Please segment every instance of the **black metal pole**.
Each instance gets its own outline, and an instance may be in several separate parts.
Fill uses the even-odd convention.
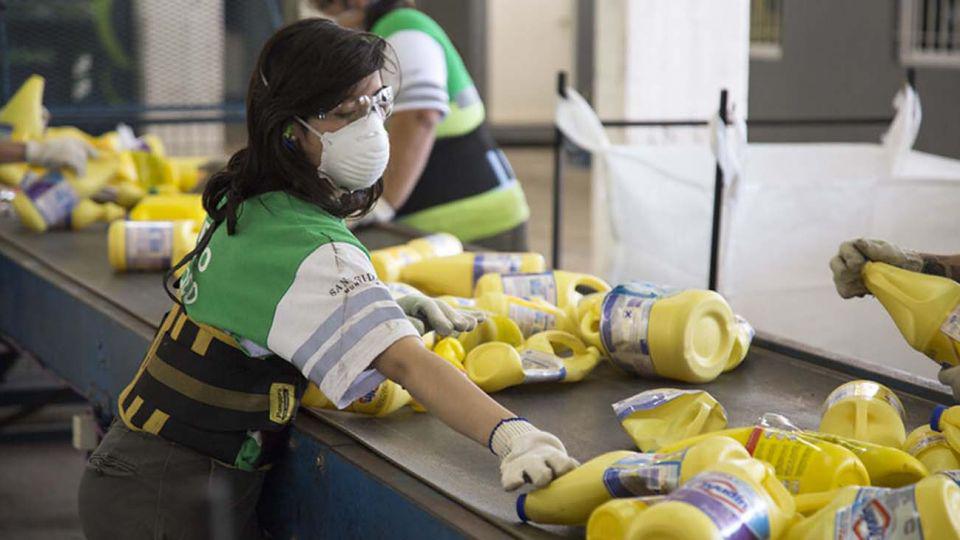
[[[718,260],[721,226],[724,184],[724,178],[722,169],[720,165],[718,155],[715,170],[715,179],[713,207],[713,215],[711,237],[708,289],[717,291]],[[727,111],[728,91],[722,88],[720,96],[719,115],[725,127],[727,121]]]
[[[917,90],[916,83],[916,72],[915,68],[911,67],[906,70],[906,77],[907,81],[911,88],[915,91]]]
[[[563,135],[560,129],[555,124],[553,146],[554,160],[553,183],[552,234],[552,269],[559,269],[561,262],[561,250],[562,238],[561,229],[563,184],[562,179],[563,153]],[[561,70],[557,77],[557,93],[562,98],[566,98],[567,74]]]

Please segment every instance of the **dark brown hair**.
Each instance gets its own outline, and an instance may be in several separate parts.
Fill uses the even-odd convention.
[[[225,222],[228,234],[234,235],[241,202],[269,191],[283,191],[318,206],[335,216],[343,218],[361,215],[369,211],[382,192],[382,179],[368,189],[345,194],[317,176],[317,171],[300,148],[284,138],[284,132],[295,117],[308,118],[335,107],[350,95],[364,78],[384,68],[386,42],[376,35],[343,28],[329,20],[314,18],[295,22],[277,31],[264,45],[249,79],[246,102],[247,146],[233,154],[225,167],[211,177],[203,193],[203,207],[214,223],[199,240],[196,248],[185,256],[167,275],[166,285],[173,273],[206,247],[216,227]]]

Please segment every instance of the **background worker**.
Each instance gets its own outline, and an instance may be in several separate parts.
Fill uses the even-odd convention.
[[[164,319],[135,376],[118,398],[119,417],[90,459],[78,492],[81,521],[87,538],[214,538],[255,538],[261,536],[255,512],[266,469],[288,447],[284,438],[309,380],[339,409],[372,391],[386,378],[403,386],[438,419],[499,456],[502,487],[512,490],[527,482],[541,487],[577,465],[559,440],[499,405],[452,365],[427,349],[407,317],[419,317],[440,334],[470,330],[476,324],[468,315],[442,309],[437,301],[416,293],[396,300],[377,278],[365,247],[347,228],[342,218],[364,214],[377,202],[390,150],[384,122],[392,106],[392,94],[381,78],[387,44],[375,35],[349,30],[323,19],[306,19],[279,30],[263,47],[248,85],[246,111],[248,143],[207,184],[202,201],[209,216],[197,244],[167,276],[184,266],[173,308]]]
[[[393,219],[427,232],[450,232],[463,241],[497,250],[524,252],[527,248],[527,223],[529,211],[522,188],[504,154],[495,144],[485,124],[485,108],[459,54],[442,28],[427,15],[411,7],[413,3],[400,0],[313,0],[316,6],[343,26],[366,29],[386,39],[396,55],[399,73],[386,75],[396,94],[395,111],[388,125],[391,147],[391,158],[384,176],[384,194],[368,219],[387,221]]]
[[[842,243],[836,255],[829,262],[835,285],[840,296],[845,299],[864,296],[870,294],[863,281],[861,273],[864,265],[868,262],[880,262],[915,272],[944,277],[960,282],[960,254],[952,255],[939,255],[923,253],[907,250],[881,240],[873,240],[860,238]],[[942,368],[938,375],[940,382],[951,387],[955,398],[960,402],[960,366]]]
[[[67,167],[73,169],[80,178],[86,173],[87,160],[97,156],[96,150],[83,140],[69,137],[61,137],[44,141],[28,141],[24,143],[8,141],[0,141],[0,163],[26,163],[30,165],[52,169]]]

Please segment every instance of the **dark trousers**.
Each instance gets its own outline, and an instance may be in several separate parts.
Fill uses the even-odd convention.
[[[208,457],[150,434],[132,431],[119,422],[115,422],[88,462],[79,488],[79,512],[84,533],[89,540],[110,539],[251,539],[263,537],[257,521],[256,508],[265,473],[244,471],[226,466]]]

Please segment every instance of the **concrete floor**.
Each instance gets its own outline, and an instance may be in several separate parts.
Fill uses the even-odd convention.
[[[86,456],[71,447],[68,434],[60,438],[43,442],[0,442],[0,538],[60,540],[83,538],[78,520],[76,495]],[[550,149],[506,149],[507,155],[526,192],[532,215],[529,228],[531,249],[550,257],[552,173],[553,161]],[[565,170],[563,268],[584,271],[589,271],[590,206],[589,172],[568,165]],[[18,425],[17,429],[22,432],[48,429],[52,426],[67,427],[70,416],[79,410],[76,406],[58,406],[49,408]],[[0,394],[11,385],[48,378],[36,365],[22,364],[8,378],[7,386],[0,386]],[[0,408],[0,418],[8,414]]]

